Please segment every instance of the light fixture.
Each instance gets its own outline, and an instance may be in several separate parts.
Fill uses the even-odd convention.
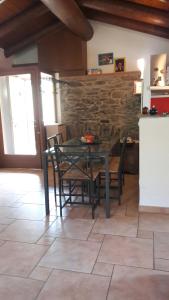
[[[0,4],[1,4],[6,0],[0,0]]]

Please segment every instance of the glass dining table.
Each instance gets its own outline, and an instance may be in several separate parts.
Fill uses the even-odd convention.
[[[106,219],[110,217],[110,198],[109,171],[109,160],[113,147],[117,142],[118,138],[114,136],[109,139],[103,140],[105,139],[100,139],[100,140],[86,145],[90,147],[91,151],[92,154],[94,158],[97,158],[102,160],[102,167],[105,171],[105,193],[104,206]],[[49,191],[48,172],[48,168],[50,160],[51,155],[55,155],[54,147],[49,149],[48,149],[43,152],[43,171],[44,181],[45,199],[45,203],[46,215],[50,215],[50,210]],[[77,138],[75,138],[64,142],[64,145],[70,145],[75,146],[80,148],[82,144],[81,140]]]

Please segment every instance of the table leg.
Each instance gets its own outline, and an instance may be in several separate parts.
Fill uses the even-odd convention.
[[[50,214],[49,205],[49,191],[48,176],[48,157],[47,155],[43,155],[43,171],[44,181],[45,197],[45,203],[46,215],[49,215]]]
[[[105,205],[105,213],[107,218],[111,217],[110,216],[110,199],[109,195],[110,191],[109,188],[110,190],[109,179],[109,162],[108,164],[109,159],[108,155],[106,155],[105,160],[105,190],[106,194]]]

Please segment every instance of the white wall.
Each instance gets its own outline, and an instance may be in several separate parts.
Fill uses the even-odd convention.
[[[144,58],[145,62],[144,81],[144,96],[143,94],[144,103],[143,105],[149,106],[150,93],[149,89],[150,83],[150,56],[156,54],[165,53],[169,53],[169,40],[150,35],[119,27],[94,21],[90,21],[93,27],[94,31],[94,35],[92,39],[87,43],[88,61],[88,68],[98,68],[98,54],[102,53],[113,52],[115,57],[126,57],[126,71],[134,71],[138,70],[137,65],[137,59]],[[104,73],[114,72],[114,65],[108,65],[100,67]]]
[[[139,150],[140,156],[140,174],[139,178],[140,192],[140,198],[139,205],[142,206],[165,207],[169,208],[169,140],[168,136],[169,130],[169,117],[162,117],[155,116],[151,117],[142,117],[139,122],[140,132],[140,146]]]

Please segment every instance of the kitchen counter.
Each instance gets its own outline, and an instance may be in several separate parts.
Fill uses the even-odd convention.
[[[140,210],[145,211],[151,211],[161,212],[161,209],[169,209],[169,116],[161,116],[157,115],[153,116],[148,115],[144,115],[140,117],[139,123],[140,143],[139,166],[139,179],[140,197],[139,202]]]

